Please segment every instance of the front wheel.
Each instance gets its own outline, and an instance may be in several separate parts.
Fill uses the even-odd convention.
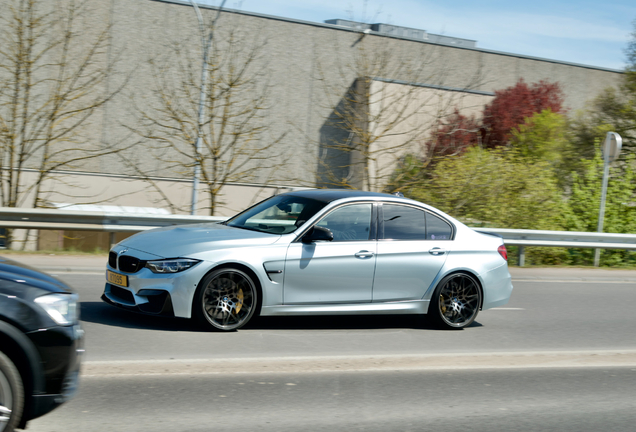
[[[431,300],[430,311],[432,318],[439,327],[447,329],[461,329],[466,327],[473,323],[478,314],[481,303],[481,291],[477,281],[472,277],[464,273],[457,273],[449,275],[442,279],[435,291]]]
[[[210,329],[230,331],[243,327],[253,317],[258,305],[258,291],[255,283],[247,273],[235,268],[222,268],[214,271],[204,277],[195,296],[193,307],[195,316],[201,324]]]
[[[19,423],[22,417],[24,405],[24,391],[21,377],[17,369],[11,360],[4,354],[0,351],[0,432],[12,432],[17,424]]]

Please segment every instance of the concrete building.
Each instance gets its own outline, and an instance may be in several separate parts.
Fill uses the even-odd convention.
[[[365,24],[333,19],[323,24],[225,9],[219,17],[212,50],[210,83],[216,88],[217,109],[224,94],[229,94],[229,70],[242,68],[251,82],[236,92],[235,107],[251,112],[246,118],[235,113],[237,124],[248,119],[253,128],[240,137],[242,151],[234,154],[225,146],[226,154],[218,159],[219,167],[241,166],[224,178],[225,185],[218,191],[215,215],[229,215],[266,196],[297,187],[316,187],[345,179],[350,185],[379,189],[397,160],[405,151],[418,151],[433,124],[457,106],[462,112],[476,113],[493,97],[494,91],[514,85],[520,78],[532,84],[541,80],[559,83],[565,94],[565,104],[571,111],[581,108],[604,88],[617,85],[621,71],[493,51],[477,47],[477,42],[384,24]],[[99,86],[104,93],[122,89],[82,126],[83,145],[98,149],[127,148],[120,153],[63,166],[46,184],[46,201],[53,203],[103,203],[127,206],[168,208],[172,212],[188,212],[191,197],[193,162],[187,155],[195,139],[201,64],[201,41],[194,9],[188,0],[94,0],[78,24],[78,34],[87,47],[100,29],[108,29],[109,45],[102,64],[109,69],[108,79]],[[355,145],[365,133],[373,136],[368,148],[375,156],[367,160],[341,145]],[[343,118],[343,109],[353,95],[364,112],[352,121]],[[199,194],[198,213],[208,215],[211,199],[203,179]],[[23,169],[25,185],[37,178],[38,167],[32,164]],[[206,126],[211,143],[223,118],[219,117]],[[215,18],[216,8],[200,5],[205,21]],[[397,118],[402,117],[389,134],[374,133]],[[52,7],[61,7],[67,0],[45,1]],[[168,105],[183,118],[170,117]],[[374,173],[372,183],[364,173],[370,169]],[[204,154],[203,164],[212,164],[211,159]],[[180,130],[174,126],[181,122],[187,125]]]

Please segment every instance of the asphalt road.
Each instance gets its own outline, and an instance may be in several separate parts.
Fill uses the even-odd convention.
[[[557,282],[548,281],[514,282],[515,287],[510,303],[504,307],[481,312],[473,326],[463,331],[435,331],[424,317],[412,316],[316,317],[262,317],[244,329],[233,333],[213,333],[200,331],[189,320],[161,318],[135,314],[109,306],[100,300],[104,282],[103,275],[62,274],[62,278],[80,292],[81,315],[86,334],[86,361],[123,360],[151,360],[303,356],[331,356],[500,352],[538,351],[622,350],[636,349],[636,312],[636,283],[615,281],[579,281]]]
[[[592,368],[594,369],[502,370],[435,372],[312,373],[281,375],[183,376],[96,378],[84,380],[80,397],[30,426],[28,431],[202,431],[472,431],[633,431],[636,418],[633,395],[636,384],[636,368]]]
[[[263,318],[235,333],[202,333],[187,320],[162,319],[133,314],[110,307],[99,300],[103,286],[103,274],[59,274],[79,291],[87,351],[79,394],[73,401],[29,425],[29,431],[145,431],[164,430],[187,431],[228,430],[240,431],[359,430],[513,431],[517,430],[636,431],[636,284],[632,278],[586,277],[572,273],[553,273],[539,278],[519,273],[511,301],[506,307],[482,312],[473,326],[460,332],[434,330],[425,318],[411,316]]]

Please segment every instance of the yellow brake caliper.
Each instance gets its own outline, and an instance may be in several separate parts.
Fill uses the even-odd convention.
[[[237,314],[238,313],[239,313],[242,306],[244,302],[244,294],[242,289],[239,289],[238,293],[237,294],[238,303],[235,308]]]

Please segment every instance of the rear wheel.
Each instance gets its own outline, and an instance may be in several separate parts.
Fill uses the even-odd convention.
[[[431,300],[431,308],[430,313],[433,319],[439,327],[447,329],[461,329],[468,326],[473,323],[478,314],[481,303],[481,291],[477,281],[470,275],[463,273],[456,273],[445,277],[438,285]]]
[[[24,401],[24,393],[22,379],[17,369],[13,363],[4,353],[0,352],[0,432],[11,432],[20,421],[23,413]]]
[[[222,268],[214,271],[204,277],[197,292],[194,302],[194,315],[203,326],[212,329],[230,331],[243,327],[253,317],[258,305],[258,291],[255,283],[249,275],[243,271],[235,268]]]

